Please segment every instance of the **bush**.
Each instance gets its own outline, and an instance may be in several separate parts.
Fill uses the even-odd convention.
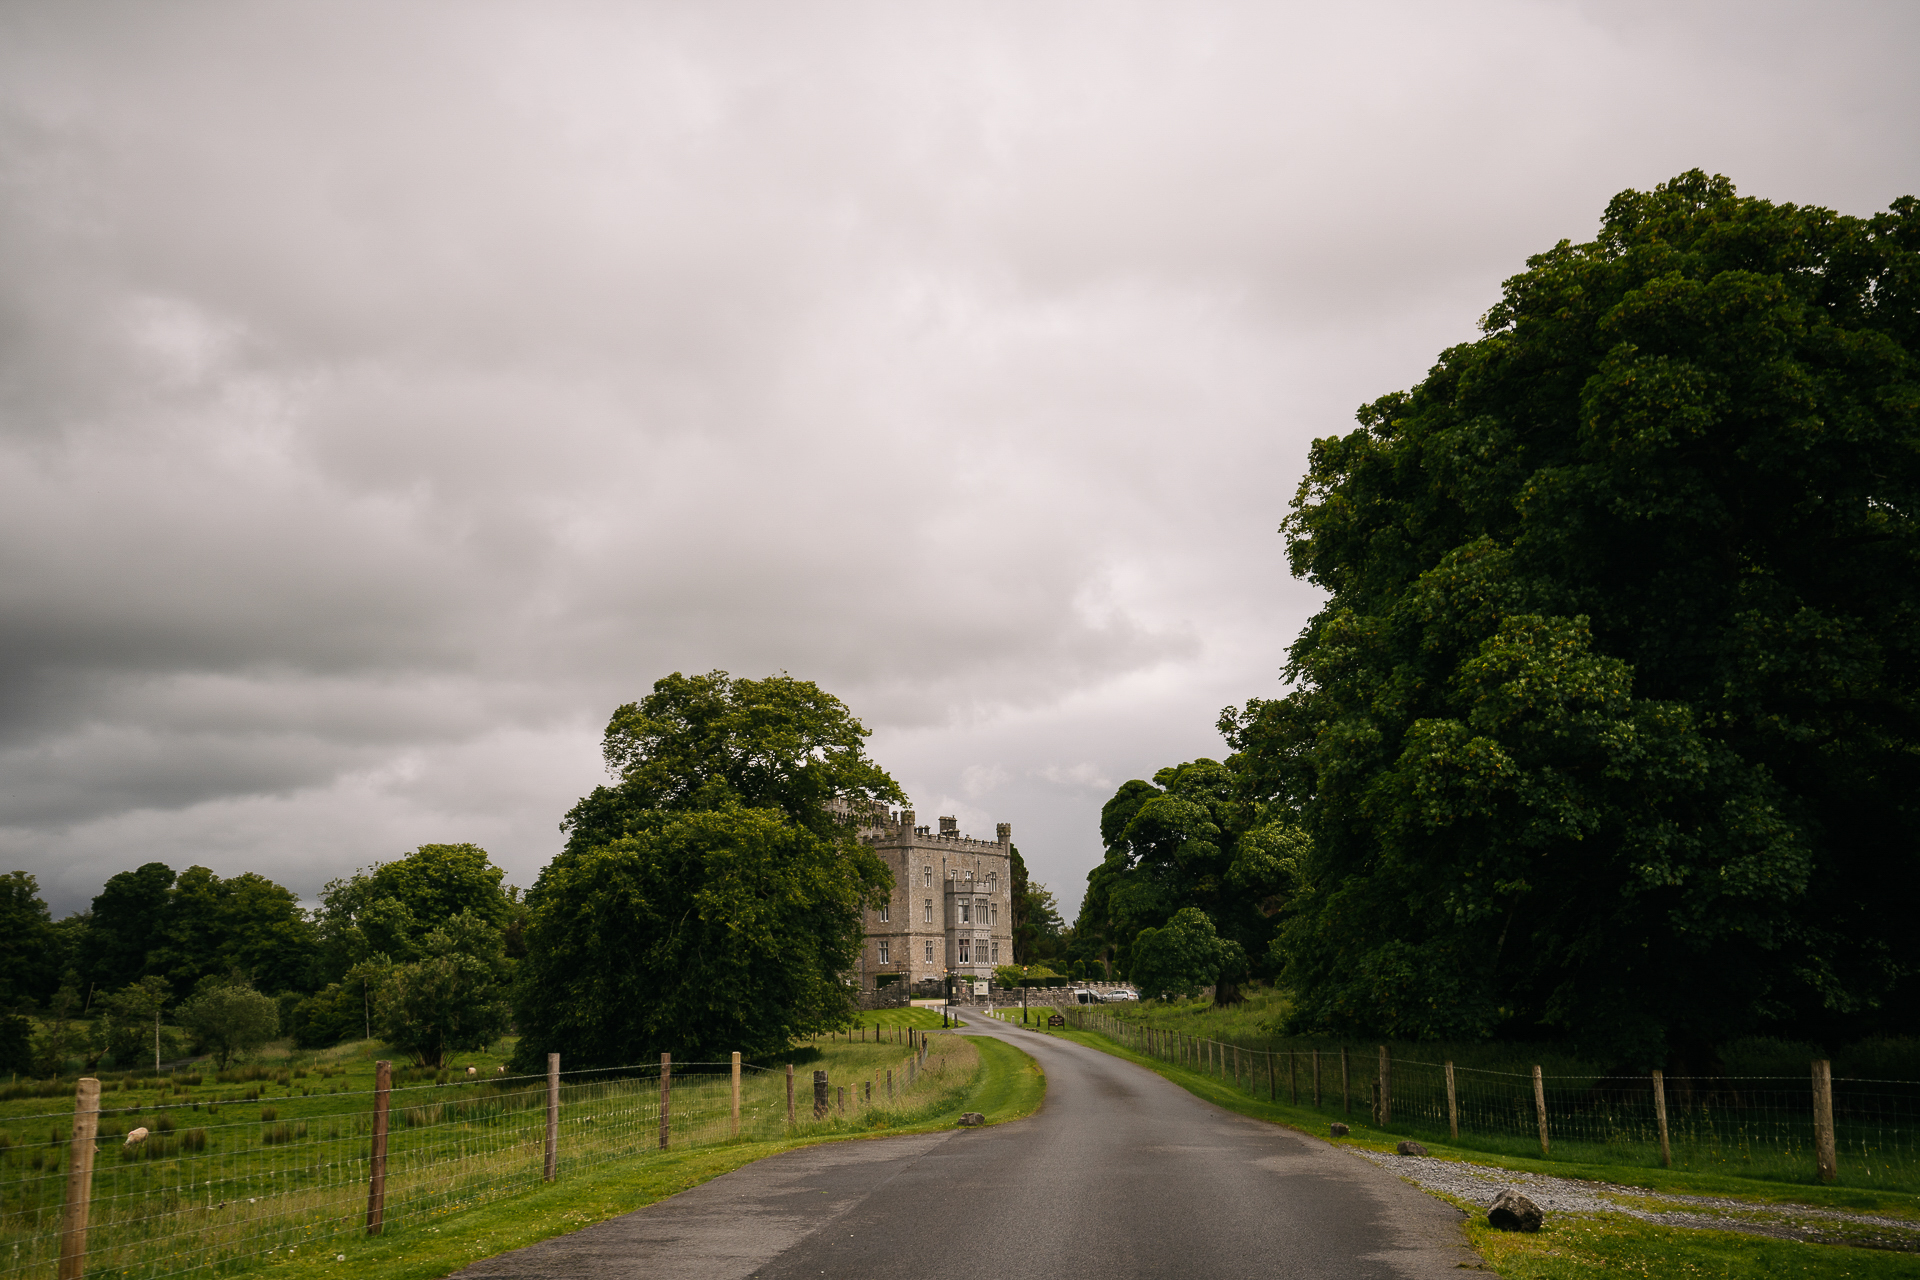
[[[180,1006],[177,1017],[192,1032],[201,1046],[213,1054],[219,1067],[224,1069],[233,1054],[249,1052],[273,1038],[278,1033],[279,1019],[275,1001],[247,986],[223,985],[203,990]]]

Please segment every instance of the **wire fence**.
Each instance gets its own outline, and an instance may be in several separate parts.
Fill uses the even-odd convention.
[[[546,1076],[457,1081],[326,1095],[327,1113],[281,1120],[270,1106],[257,1119],[221,1122],[221,1108],[256,1105],[250,1096],[222,1101],[101,1108],[98,1080],[82,1079],[73,1110],[5,1119],[8,1141],[0,1142],[0,1280],[109,1274],[134,1280],[242,1270],[271,1255],[321,1253],[351,1237],[393,1232],[608,1164],[727,1143],[781,1140],[878,1109],[911,1105],[928,1082],[950,1085],[938,1067],[923,1071],[931,1041],[920,1034],[902,1062],[832,1086],[825,1112],[815,1111],[813,1081],[794,1084],[793,1067],[765,1069],[738,1060],[561,1072]],[[45,1140],[18,1141],[21,1128]],[[130,1130],[123,1116],[148,1122]]]
[[[1097,1031],[1141,1054],[1206,1072],[1251,1096],[1318,1112],[1330,1121],[1366,1125],[1386,1135],[1428,1140],[1493,1153],[1612,1165],[1670,1167],[1789,1181],[1834,1181],[1895,1191],[1920,1191],[1920,1082],[1832,1077],[1825,1062],[1811,1062],[1805,1076],[1574,1076],[1496,1071],[1397,1056],[1383,1047],[1281,1039],[1247,1043],[1206,1038],[1088,1009],[1068,1008],[1064,1017],[1079,1029]]]

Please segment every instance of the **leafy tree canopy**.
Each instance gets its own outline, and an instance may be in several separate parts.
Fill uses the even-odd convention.
[[[392,969],[380,984],[376,1010],[382,1036],[396,1049],[411,1054],[420,1066],[441,1067],[449,1051],[481,1049],[506,1031],[511,1011],[506,989],[513,965],[504,952],[501,931],[473,912],[464,911],[427,933],[420,946],[420,958]]]
[[[603,736],[603,755],[617,785],[598,787],[573,808],[562,823],[571,852],[605,843],[625,833],[642,813],[708,811],[731,806],[776,810],[822,838],[835,839],[842,807],[858,810],[873,804],[904,803],[905,797],[893,780],[864,754],[868,732],[841,702],[812,683],[778,675],[759,680],[737,679],[716,670],[693,678],[676,673],[657,682],[646,699],[616,709]]]
[[[20,1004],[46,999],[58,982],[57,949],[53,922],[34,875],[16,870],[0,878],[0,1010],[10,1010]]]
[[[728,805],[718,810],[661,814],[655,824],[583,852],[565,852],[547,867],[530,895],[529,948],[519,1013],[522,1065],[530,1069],[553,1050],[584,1066],[641,1062],[664,1050],[692,1060],[721,1060],[730,1050],[768,1059],[800,1036],[843,1024],[853,1011],[852,992],[840,976],[855,967],[863,937],[863,909],[886,900],[892,878],[883,861],[857,840],[825,840],[776,811]]]
[[[1508,283],[1479,340],[1447,350],[1422,384],[1364,407],[1355,433],[1317,441],[1285,531],[1292,567],[1330,596],[1290,651],[1291,694],[1222,716],[1259,795],[1299,807],[1313,839],[1306,880],[1279,945],[1302,1029],[1416,1037],[1562,1032],[1591,1050],[1646,1064],[1758,1029],[1823,1037],[1914,1023],[1920,934],[1907,924],[1920,904],[1920,701],[1920,205],[1908,197],[1869,220],[1738,196],[1729,182],[1697,172],[1612,200],[1593,243],[1556,245]]]
[[[278,1010],[274,1000],[243,983],[216,978],[203,981],[198,991],[180,1005],[176,1013],[177,1021],[193,1033],[198,1043],[213,1054],[219,1067],[224,1069],[233,1056],[252,1051],[273,1038],[278,1033]]]
[[[1160,770],[1151,782],[1136,779],[1123,784],[1102,809],[1101,827],[1107,855],[1089,875],[1089,887],[1075,931],[1076,939],[1104,944],[1120,972],[1132,972],[1134,942],[1143,930],[1165,926],[1178,911],[1193,907],[1206,915],[1213,929],[1263,964],[1274,932],[1273,918],[1293,885],[1304,837],[1281,817],[1277,808],[1251,798],[1237,760],[1224,764],[1205,758]],[[1230,968],[1220,975],[1219,1003],[1237,1000],[1237,984],[1249,971]]]
[[[606,730],[606,758],[617,784],[594,789],[566,817],[567,845],[530,890],[518,1015],[521,1065],[536,1067],[551,1050],[582,1066],[639,1062],[663,1050],[684,1057],[775,1054],[797,1036],[839,1025],[851,1015],[853,993],[841,976],[855,967],[864,935],[864,910],[884,903],[893,881],[885,863],[853,836],[842,815],[876,803],[905,802],[898,785],[863,754],[867,732],[840,702],[811,683],[782,676],[747,681],[718,672],[691,678],[676,674],[658,682],[647,699],[617,709]]]
[[[190,988],[206,977],[242,970],[262,986],[275,990],[304,986],[317,947],[312,926],[293,892],[253,872],[223,879],[205,867],[193,866],[178,875],[157,861],[109,878],[87,914],[54,925],[56,939],[67,928],[82,971],[92,988],[119,989],[146,976],[163,976],[178,986]]]
[[[110,877],[92,901],[90,918],[80,943],[80,967],[98,987],[119,988],[147,973],[147,957],[159,943],[167,926],[175,873],[165,863],[153,862]]]
[[[1011,936],[1014,963],[1024,965],[1063,958],[1069,943],[1069,930],[1060,914],[1054,894],[1043,884],[1030,880],[1025,862],[1017,846],[1010,846],[1010,880]]]
[[[1179,909],[1163,927],[1142,929],[1132,942],[1132,978],[1144,998],[1191,997],[1229,975],[1246,970],[1247,956],[1238,943],[1220,937],[1207,915],[1195,907]]]
[[[397,962],[409,962],[425,954],[428,936],[464,913],[497,931],[510,930],[520,909],[516,891],[503,886],[504,870],[492,864],[487,851],[471,843],[424,845],[395,861],[375,864],[346,879],[330,882],[323,892],[319,924],[325,941],[329,974],[337,978],[353,965],[378,955]]]

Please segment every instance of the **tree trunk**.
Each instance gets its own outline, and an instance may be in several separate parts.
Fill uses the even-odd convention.
[[[1245,997],[1237,980],[1223,978],[1216,981],[1214,1003],[1215,1007],[1230,1005],[1243,1002]]]

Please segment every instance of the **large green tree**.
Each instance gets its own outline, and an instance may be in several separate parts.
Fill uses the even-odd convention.
[[[314,928],[292,891],[254,872],[223,879],[205,867],[193,866],[179,874],[168,895],[159,929],[149,936],[145,972],[166,977],[177,988],[190,989],[206,978],[238,971],[266,991],[281,991],[305,987],[317,947]],[[96,905],[93,928],[105,927]]]
[[[79,943],[79,968],[90,984],[100,989],[119,989],[148,973],[148,956],[162,941],[169,922],[171,893],[176,874],[165,863],[153,862],[110,877],[92,901],[91,910]]]
[[[1106,852],[1102,864],[1088,874],[1089,887],[1074,931],[1077,944],[1094,947],[1123,974],[1132,972],[1134,940],[1146,929],[1163,927],[1181,910],[1191,908],[1203,912],[1216,932],[1265,969],[1276,915],[1295,882],[1297,857],[1304,840],[1281,808],[1251,797],[1237,761],[1224,764],[1205,758],[1159,770],[1151,782],[1137,779],[1124,783],[1102,809],[1101,830]],[[1239,983],[1256,971],[1245,965],[1224,965],[1219,972],[1215,998],[1222,1004],[1239,1001]]]
[[[203,982],[199,990],[177,1008],[176,1019],[193,1034],[198,1044],[213,1055],[223,1071],[234,1056],[247,1054],[273,1038],[279,1031],[278,1012],[275,1001],[243,982],[216,978]]]
[[[1195,907],[1178,909],[1164,926],[1142,929],[1133,941],[1131,977],[1143,998],[1192,997],[1211,984],[1217,988],[1222,977],[1246,970],[1247,958],[1238,944],[1219,936],[1210,918]]]
[[[424,845],[394,861],[377,863],[324,887],[318,921],[328,977],[337,979],[354,965],[376,955],[403,962],[419,956],[429,934],[465,912],[502,933],[511,927],[519,910],[516,891],[504,886],[504,870],[493,864],[486,850],[470,843]]]
[[[0,878],[0,1012],[47,998],[57,986],[59,970],[55,927],[34,875],[16,870]]]
[[[1013,960],[1016,965],[1027,965],[1064,958],[1070,940],[1068,927],[1059,912],[1055,895],[1043,884],[1031,880],[1024,860],[1017,846],[1010,846],[1010,896]]]
[[[1222,717],[1259,792],[1299,807],[1313,838],[1306,879],[1279,944],[1304,1028],[1388,1035],[1566,1034],[1595,1051],[1648,1065],[1760,1029],[1823,1037],[1911,1025],[1920,1013],[1920,932],[1910,927],[1920,893],[1920,207],[1909,197],[1868,220],[1739,196],[1726,180],[1697,173],[1611,201],[1594,242],[1556,246],[1507,283],[1478,340],[1448,350],[1421,385],[1365,406],[1356,432],[1317,442],[1285,530],[1292,567],[1329,596],[1291,651],[1292,693]]]
[[[412,1054],[420,1066],[441,1067],[449,1051],[481,1049],[507,1029],[510,1011],[506,987],[513,965],[504,953],[501,931],[475,914],[464,911],[432,930],[421,941],[419,958],[388,971],[381,982],[376,1010],[382,1036],[395,1048]]]
[[[584,797],[564,821],[568,842],[530,891],[518,1010],[520,1066],[532,1069],[552,1050],[581,1067],[641,1062],[664,1050],[692,1059],[775,1054],[799,1035],[839,1025],[852,1013],[852,993],[842,976],[855,965],[863,935],[863,911],[884,901],[892,883],[887,866],[853,835],[844,815],[867,805],[905,800],[893,781],[864,754],[866,731],[840,702],[811,683],[782,676],[746,681],[716,672],[691,678],[676,674],[657,682],[648,698],[615,711],[604,736],[604,756],[617,781]]]

